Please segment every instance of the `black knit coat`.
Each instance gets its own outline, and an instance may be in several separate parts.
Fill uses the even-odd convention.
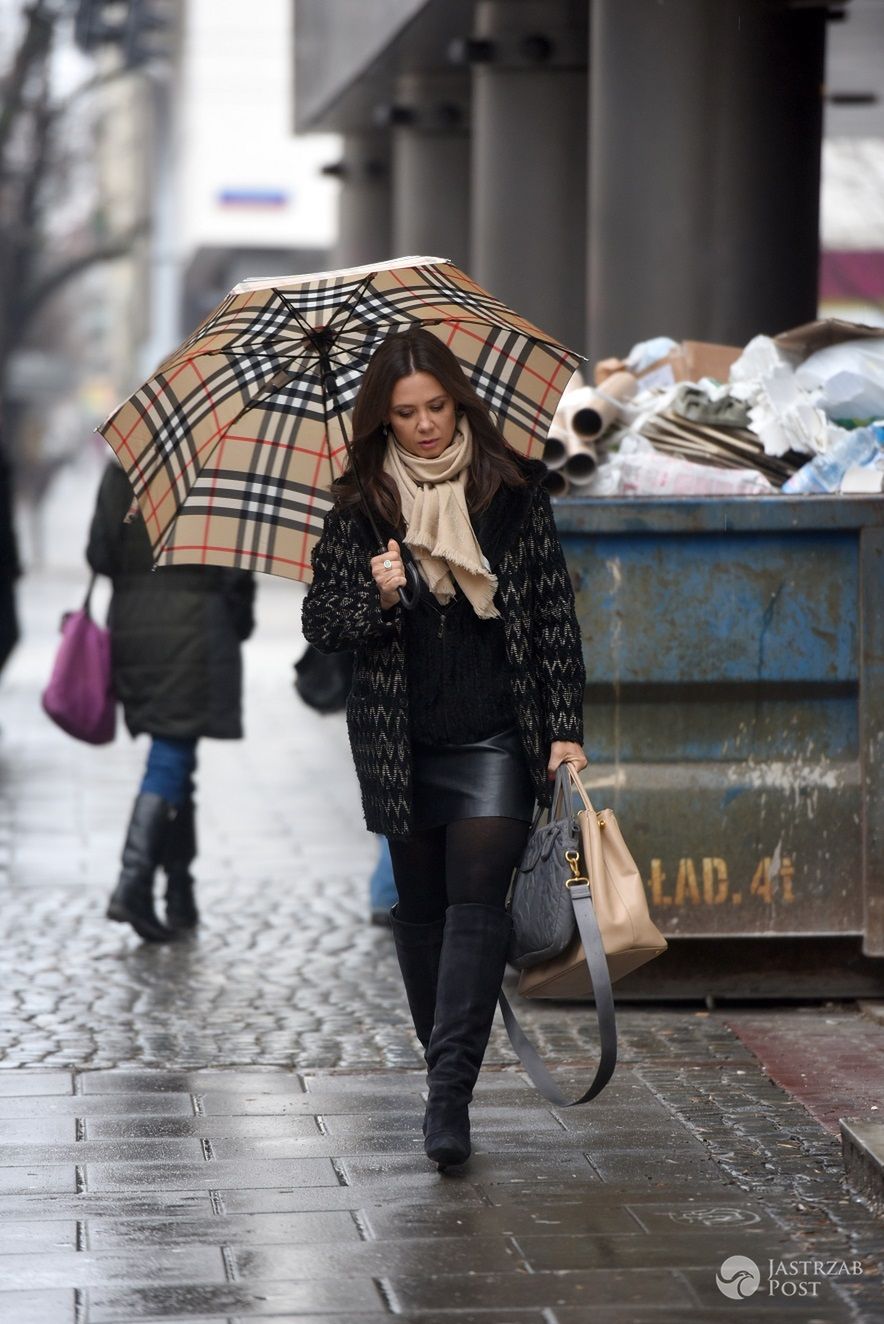
[[[549,804],[551,789],[546,773],[550,744],[558,739],[583,743],[582,707],[585,676],[573,591],[546,491],[538,484],[545,468],[536,462],[523,461],[528,486],[499,489],[481,522],[479,541],[499,582],[495,602],[503,621],[513,705],[538,801]],[[363,514],[332,509],[313,553],[313,579],[302,608],[304,637],[322,652],[356,651],[354,678],[347,708],[348,730],[368,829],[396,839],[410,835],[412,812],[412,770],[405,660],[399,607],[385,614],[370,572],[370,558],[378,552],[376,538]],[[393,530],[380,529],[385,538],[397,536]]]

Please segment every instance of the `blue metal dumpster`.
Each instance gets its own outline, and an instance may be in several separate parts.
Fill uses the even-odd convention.
[[[587,786],[597,807],[613,807],[645,880],[653,916],[671,943],[669,953],[618,985],[619,997],[872,995],[884,992],[884,501],[876,497],[779,497],[738,499],[560,499],[555,511],[577,596],[587,671],[586,710]]]

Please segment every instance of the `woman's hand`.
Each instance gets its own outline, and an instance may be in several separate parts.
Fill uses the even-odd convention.
[[[581,746],[575,742],[565,741],[554,741],[551,745],[547,771],[548,780],[554,780],[557,770],[562,763],[571,764],[577,772],[586,767],[588,761]]]
[[[389,610],[398,604],[398,589],[406,586],[407,582],[401,558],[399,544],[391,538],[388,543],[387,551],[372,558],[370,563],[372,576],[378,589],[382,609]]]

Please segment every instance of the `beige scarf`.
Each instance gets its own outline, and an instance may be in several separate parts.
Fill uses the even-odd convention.
[[[453,442],[437,459],[414,456],[398,444],[391,430],[388,437],[384,468],[397,484],[407,531],[404,541],[412,552],[421,574],[438,601],[444,605],[454,597],[456,582],[480,618],[487,619],[500,616],[493,602],[498,582],[481,550],[471,523],[466,500],[466,482],[474,445],[466,416],[459,419]]]

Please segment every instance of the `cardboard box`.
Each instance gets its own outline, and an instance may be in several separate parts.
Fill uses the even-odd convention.
[[[660,387],[664,388],[683,381],[697,381],[703,377],[709,377],[721,382],[728,382],[730,367],[742,353],[741,348],[705,342],[684,341],[667,355],[649,366],[637,376],[643,387],[648,388]],[[629,371],[625,362],[612,358],[597,362],[594,369],[594,381],[596,386],[601,386],[607,377],[619,372]]]
[[[728,382],[730,367],[742,354],[741,348],[705,342],[684,341],[663,358],[638,375],[643,387],[667,387],[679,382],[696,382],[705,376],[724,383]]]
[[[884,337],[884,328],[854,323],[840,319],[820,319],[781,333],[772,338],[779,348],[792,355],[800,362],[819,350],[850,340],[869,339]]]

